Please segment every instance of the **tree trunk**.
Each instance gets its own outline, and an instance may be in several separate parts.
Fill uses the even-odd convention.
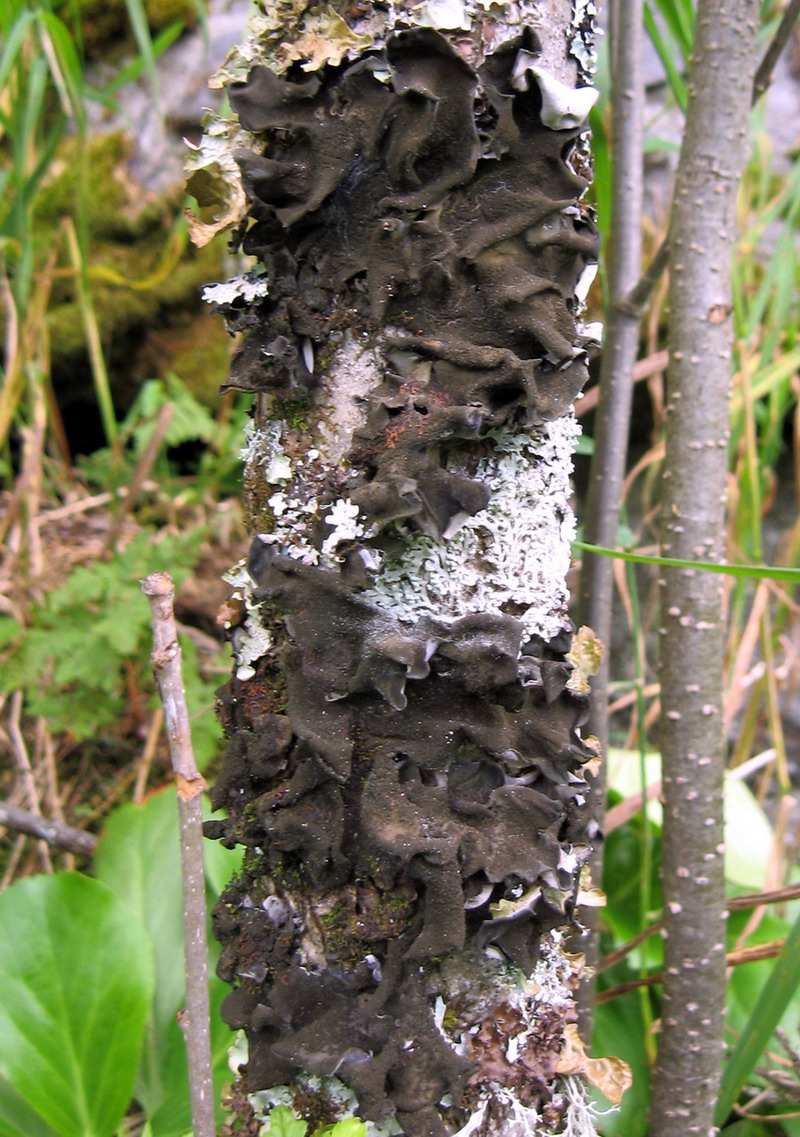
[[[224,1005],[225,1020],[248,1033],[245,1088],[268,1104],[286,1103],[313,1125],[350,1113],[411,1137],[536,1133],[552,1129],[577,1102],[553,1080],[582,1066],[564,1051],[579,963],[562,948],[592,830],[583,768],[595,753],[581,737],[592,637],[572,638],[565,583],[573,525],[568,477],[576,429],[570,405],[584,382],[591,332],[576,321],[575,286],[596,256],[596,232],[579,199],[586,185],[584,120],[595,94],[584,84],[591,18],[575,19],[569,4],[468,7],[459,0],[430,0],[393,14],[359,5],[261,16],[260,35],[241,52],[248,74],[228,88],[247,143],[234,152],[248,204],[236,241],[267,270],[209,291],[235,329],[247,332],[233,363],[230,385],[257,393],[245,478],[254,541],[239,575],[241,610],[233,637],[238,667],[223,699],[230,746],[213,798],[230,820],[212,824],[211,834],[249,847],[243,872],[224,895],[214,918],[224,949],[219,972],[236,986]]]
[[[728,470],[729,396],[733,342],[730,263],[735,239],[735,195],[745,160],[759,10],[755,0],[700,0],[690,74],[686,130],[677,174],[670,233],[670,347],[666,415],[666,457],[662,480],[661,542],[663,555],[676,559],[724,560],[726,539],[725,506]],[[721,577],[693,569],[664,568],[661,584],[661,737],[664,811],[663,870],[665,941],[665,978],[659,1055],[653,1077],[651,1132],[655,1137],[713,1133],[713,1116],[720,1076],[725,1012],[725,923],[723,819],[724,742],[722,720],[723,667],[725,638]]]

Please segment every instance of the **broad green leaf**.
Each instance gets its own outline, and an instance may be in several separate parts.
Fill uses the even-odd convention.
[[[136,1090],[137,1095],[149,1116],[160,1107],[164,1094],[161,1073],[167,1034],[183,1002],[185,989],[183,950],[182,894],[176,794],[172,786],[150,797],[142,804],[126,804],[112,813],[97,849],[94,862],[95,875],[123,902],[130,907],[146,929],[152,948],[156,979],[155,991]]]
[[[152,965],[143,929],[132,913],[103,884],[74,872],[22,879],[0,896],[0,1073],[32,1111],[62,1137],[111,1137],[129,1105],[153,983]]]
[[[648,1129],[648,1111],[650,1094],[648,1057],[644,1026],[637,993],[631,992],[595,1008],[594,1030],[591,1053],[599,1055],[614,1055],[622,1058],[630,1065],[634,1081],[624,1095],[619,1108],[603,1118],[602,1131],[606,1137],[644,1137]]]
[[[0,1137],[57,1137],[56,1131],[46,1124],[41,1118],[20,1096],[9,1082],[0,1076]]]
[[[161,1075],[163,1084],[170,1089],[162,1105],[150,1118],[152,1137],[182,1137],[191,1127],[191,1113],[185,1038],[175,1018],[168,1029],[163,1049]],[[215,976],[210,979],[211,1042],[214,1088],[214,1100],[217,1105],[218,1121],[222,1120],[222,1087],[231,1081],[231,1070],[229,1064],[229,1053],[234,1035],[221,1016],[221,1004],[230,992],[230,987]]]
[[[205,840],[204,845],[204,859],[206,880],[212,895],[216,900],[234,876],[240,870],[245,848],[239,846],[231,850],[224,847],[219,841]],[[210,802],[204,795],[203,804],[203,820],[214,818],[215,814],[211,811]],[[217,814],[217,819],[223,815]]]
[[[742,780],[725,775],[725,871],[726,879],[754,892],[764,888],[774,851],[774,833],[766,814],[749,788]]]
[[[265,1132],[264,1137],[305,1137],[307,1126],[305,1122],[296,1118],[290,1109],[285,1106],[277,1106],[269,1113],[269,1129]]]
[[[366,1137],[367,1132],[367,1128],[365,1124],[357,1118],[353,1117],[347,1117],[333,1124],[323,1127],[318,1133],[320,1137]]]
[[[111,815],[93,861],[96,875],[123,901],[131,906],[149,933],[156,970],[156,986],[135,1093],[152,1121],[154,1137],[174,1137],[191,1126],[184,1038],[175,1020],[185,995],[182,898],[177,800],[174,787],[167,787],[140,804],[124,804]],[[232,1034],[219,1015],[219,1005],[229,989],[212,977],[212,1043],[218,1089],[229,1076],[226,1057]],[[241,851],[230,851],[211,841],[205,843],[206,876],[215,895],[228,883],[241,859]],[[210,976],[219,947],[212,941]]]
[[[763,887],[772,852],[774,839],[772,828],[762,808],[746,785],[739,779],[726,773],[725,782],[725,800],[726,880],[756,891]],[[642,791],[637,752],[611,747],[608,758],[608,787],[625,798]],[[646,757],[646,774],[648,786],[652,786],[661,776],[660,758],[657,752],[649,752]],[[662,823],[662,808],[657,798],[648,801],[647,812],[648,819],[660,828]]]

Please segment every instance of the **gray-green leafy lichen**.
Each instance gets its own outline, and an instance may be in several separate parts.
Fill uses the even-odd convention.
[[[566,577],[574,525],[569,506],[569,456],[577,430],[570,409],[585,380],[594,331],[579,324],[580,294],[597,259],[597,230],[581,198],[587,182],[573,160],[591,95],[549,75],[549,51],[526,6],[438,0],[397,6],[381,26],[379,9],[276,7],[242,55],[229,61],[231,104],[252,141],[233,150],[249,206],[233,240],[263,268],[217,296],[229,325],[242,333],[228,384],[258,395],[258,412],[245,448],[246,482],[259,521],[240,584],[243,623],[234,631],[238,670],[226,700],[230,745],[213,801],[230,815],[210,831],[254,850],[248,869],[223,897],[214,918],[224,948],[219,972],[234,984],[224,1017],[248,1035],[247,1087],[251,1092],[286,1087],[294,1100],[340,1083],[375,1127],[396,1125],[410,1137],[491,1136],[562,1128],[570,1105],[555,1083],[567,1011],[543,981],[548,933],[570,921],[577,879],[594,837],[584,770],[594,751],[581,737],[587,698],[572,691]],[[259,614],[264,622],[264,655],[257,659]]]

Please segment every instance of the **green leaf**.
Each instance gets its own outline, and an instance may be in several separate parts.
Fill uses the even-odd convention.
[[[46,1124],[22,1098],[8,1081],[0,1076],[0,1137],[57,1137],[56,1131]]]
[[[736,1047],[725,1064],[714,1120],[715,1125],[720,1126],[725,1123],[741,1090],[771,1038],[800,982],[800,916],[798,916],[770,973],[748,1023]]]
[[[595,1009],[594,1031],[591,1053],[601,1055],[617,1055],[630,1064],[634,1081],[623,1097],[620,1107],[603,1118],[602,1130],[605,1137],[645,1137],[648,1131],[648,1114],[650,1094],[650,1083],[645,1029],[636,992],[631,992],[610,1002],[602,1004]]]
[[[165,1095],[161,1071],[168,1032],[183,1002],[185,989],[183,950],[182,888],[181,883],[177,804],[174,788],[170,787],[151,796],[142,804],[125,804],[111,815],[95,854],[94,867],[96,877],[130,908],[146,930],[152,946],[156,983],[136,1089],[137,1096],[149,1116],[159,1108]]]
[[[129,909],[100,883],[75,873],[21,879],[0,896],[0,1077],[9,1082],[21,1101],[61,1137],[111,1137],[129,1105],[153,983],[152,966],[144,931]],[[8,1098],[0,1101],[8,1109]]]
[[[175,1018],[170,1026],[162,1052],[161,1077],[164,1085],[170,1088],[160,1108],[150,1118],[152,1137],[181,1137],[191,1129],[191,1111],[189,1095],[188,1068],[185,1039],[178,1023]],[[221,1103],[224,1084],[231,1082],[231,1072],[228,1059],[233,1037],[230,1029],[222,1019],[221,1008],[223,1002],[230,992],[230,986],[213,976],[210,982],[211,1041],[215,1103]],[[222,1107],[217,1104],[218,1121],[222,1121]]]
[[[269,1129],[265,1132],[264,1137],[305,1137],[307,1126],[305,1122],[296,1118],[290,1109],[285,1106],[277,1106],[269,1113]]]
[[[357,1118],[353,1117],[346,1117],[335,1123],[325,1126],[316,1132],[314,1137],[366,1137],[367,1132],[367,1128],[365,1124]]]
[[[93,860],[96,876],[135,912],[150,936],[156,973],[156,985],[135,1093],[152,1122],[154,1137],[177,1137],[191,1126],[185,1041],[176,1018],[185,996],[182,896],[177,798],[173,787],[168,787],[139,804],[125,804],[111,814]],[[212,1004],[212,1043],[217,1089],[231,1077],[226,1062],[232,1034],[222,1021],[218,1007],[230,988],[214,977],[210,984]],[[206,877],[215,896],[228,883],[241,860],[241,850],[226,850],[216,842],[205,842]],[[211,944],[214,957],[218,954],[217,944]],[[204,801],[206,815],[210,806]]]

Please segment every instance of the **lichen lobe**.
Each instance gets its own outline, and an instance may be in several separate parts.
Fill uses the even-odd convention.
[[[369,354],[369,365],[352,384],[361,414],[343,414],[348,443],[338,447],[284,420],[250,465],[267,484],[268,525],[254,539],[246,566],[248,619],[270,620],[263,656],[254,659],[252,628],[239,635],[250,651],[226,703],[230,746],[212,801],[229,819],[209,825],[209,835],[250,849],[243,876],[229,887],[215,913],[222,976],[235,985],[223,1015],[249,1037],[248,1090],[333,1076],[355,1093],[359,1115],[379,1123],[393,1116],[408,1137],[448,1137],[476,1110],[499,1132],[502,1093],[487,1107],[489,1081],[533,1111],[546,1099],[560,1042],[556,1020],[533,1041],[533,1001],[512,994],[535,967],[542,935],[570,919],[576,875],[592,841],[583,764],[595,754],[580,738],[587,698],[570,690],[569,632],[562,602],[546,635],[531,624],[525,582],[476,607],[460,594],[450,604],[398,602],[385,581],[407,547],[441,549],[467,529],[474,563],[503,555],[478,528],[491,513],[495,471],[510,433],[550,443],[586,376],[587,346],[575,319],[575,284],[597,255],[596,229],[579,199],[586,183],[568,162],[580,124],[553,130],[536,74],[538,38],[527,29],[472,68],[438,30],[406,27],[357,60],[308,71],[257,66],[231,89],[231,103],[255,144],[235,152],[250,210],[239,244],[264,265],[268,287],[219,296],[229,324],[247,334],[233,362],[230,386],[268,395],[276,405],[327,405],[326,359],[355,360],[356,344]],[[492,973],[480,999],[461,991],[452,977],[464,963]],[[553,493],[553,545],[564,546],[564,493]],[[279,672],[282,704],[269,692]],[[451,1009],[441,1023],[433,1010],[439,1003]]]

